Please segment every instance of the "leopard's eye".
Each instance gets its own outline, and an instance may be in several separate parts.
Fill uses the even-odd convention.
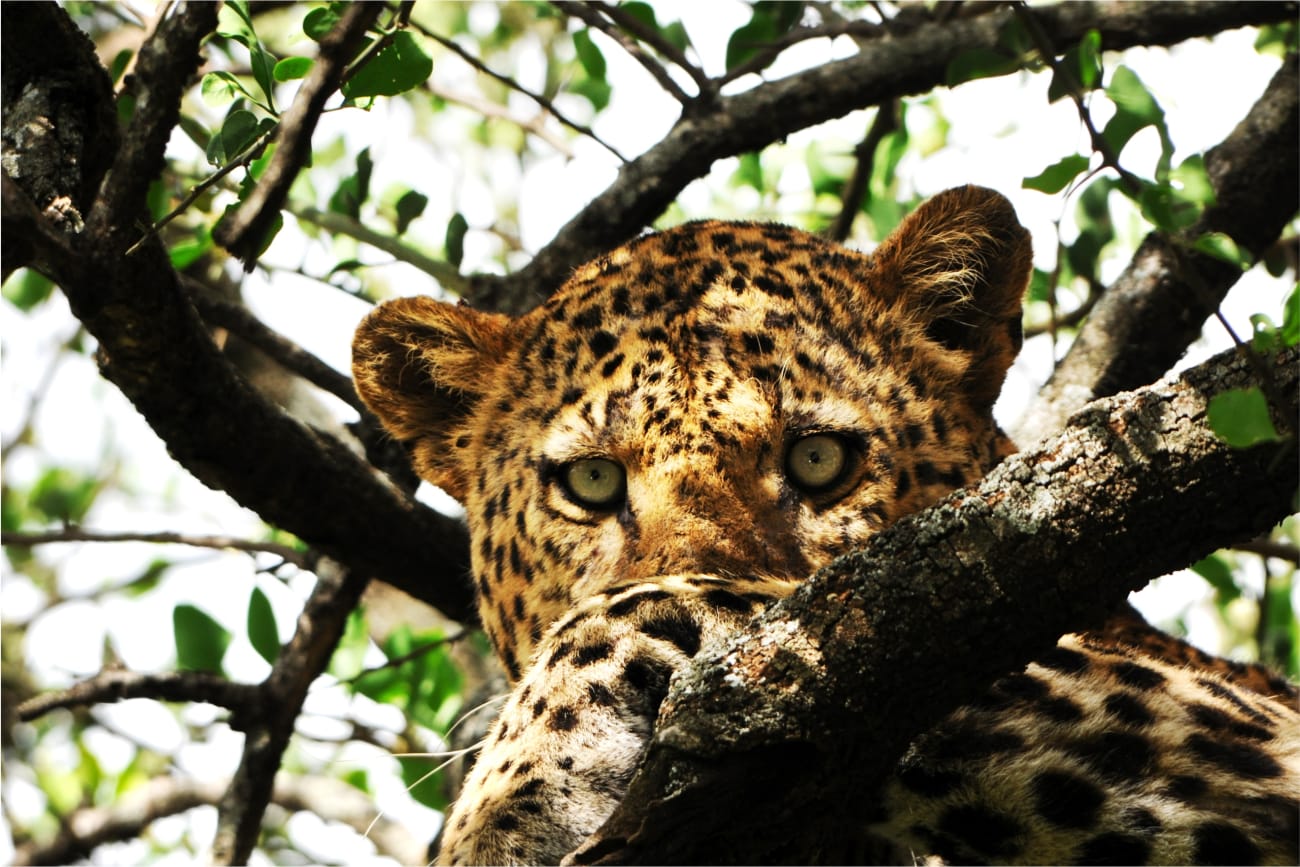
[[[817,492],[827,489],[842,479],[849,465],[848,449],[841,438],[833,434],[817,433],[802,438],[791,444],[786,457],[786,467],[789,478],[798,487],[807,492]]]
[[[563,468],[560,477],[567,492],[578,504],[591,509],[611,509],[620,505],[625,495],[625,472],[619,464],[605,458],[591,458],[574,461]]]

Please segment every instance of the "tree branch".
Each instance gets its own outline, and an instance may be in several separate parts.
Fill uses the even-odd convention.
[[[1099,299],[1068,352],[1030,408],[1015,435],[1025,443],[1057,431],[1074,411],[1091,399],[1134,388],[1163,374],[1183,353],[1242,272],[1236,266],[1179,247],[1158,232],[1146,237],[1125,271]],[[1206,166],[1217,200],[1182,237],[1189,240],[1208,232],[1225,232],[1256,257],[1274,242],[1300,207],[1300,85],[1296,55],[1291,53],[1246,117],[1221,144],[1206,153]],[[1193,291],[1183,273],[1195,274],[1205,291]]]
[[[278,218],[290,187],[300,168],[311,156],[311,135],[327,100],[338,89],[347,68],[367,30],[385,6],[381,3],[356,3],[346,7],[335,27],[321,40],[318,54],[292,105],[281,118],[275,139],[277,147],[269,165],[257,185],[236,211],[221,222],[214,233],[214,239],[234,255],[244,261],[247,270],[251,270],[273,221]]]
[[[21,233],[32,251],[33,264],[62,288],[76,316],[98,341],[101,373],[120,388],[169,447],[171,454],[201,482],[229,493],[236,501],[364,574],[378,576],[464,623],[475,620],[468,574],[468,547],[463,526],[398,492],[337,439],[299,423],[252,389],[220,354],[182,290],[164,248],[152,237],[128,257],[123,252],[137,239],[132,183],[108,180],[113,199],[95,204],[85,231],[68,238],[34,207],[22,173],[17,180],[5,174],[3,186],[6,227]],[[142,69],[132,149],[113,161],[114,171],[154,171],[154,136],[146,131],[171,116],[160,103],[165,93],[178,99],[187,71],[154,59]],[[174,49],[194,67],[194,34],[201,29],[190,16],[166,19],[156,39],[171,41],[179,28],[188,41]],[[70,43],[78,52],[57,58],[64,71],[100,69],[89,44]],[[79,138],[92,144],[106,141],[100,130],[86,129]],[[176,86],[168,88],[150,83],[161,78]],[[58,7],[32,4],[60,15]]]
[[[29,546],[56,543],[137,541],[161,544],[179,544],[205,548],[237,550],[253,553],[261,552],[274,554],[287,562],[309,571],[315,567],[309,552],[304,552],[287,545],[216,535],[197,535],[169,532],[138,533],[132,532],[100,532],[77,527],[68,527],[59,530],[46,532],[26,532],[8,531],[0,532],[0,545]]]
[[[225,708],[232,712],[232,727],[239,728],[235,721],[258,701],[257,687],[232,682],[221,676],[207,672],[191,671],[148,674],[116,669],[108,669],[65,690],[44,693],[23,703],[18,709],[18,718],[27,723],[53,710],[113,702],[136,698],[205,703]]]
[[[717,159],[761,148],[796,131],[896,97],[925,92],[945,83],[948,63],[961,52],[979,48],[995,49],[1009,10],[968,19],[924,23],[901,37],[873,42],[870,51],[758,86],[741,94],[719,98],[715,110],[699,116],[685,114],[662,141],[624,166],[615,182],[573,218],[530,264],[511,276],[475,275],[467,300],[480,307],[508,312],[525,311],[557,288],[576,266],[625,241],[652,222],[689,182],[706,174]],[[1296,14],[1291,4],[1218,2],[1118,4],[1077,2],[1044,8],[1035,12],[1054,50],[1063,52],[1092,28],[1101,32],[1104,50],[1120,50],[1137,45],[1165,45],[1246,25],[1289,20]]]
[[[317,568],[317,584],[298,618],[298,627],[290,641],[282,649],[268,677],[258,688],[259,702],[241,718],[245,739],[240,765],[220,802],[216,836],[213,846],[214,864],[245,864],[258,838],[262,817],[271,796],[275,776],[310,684],[323,671],[343,631],[348,615],[359,601],[368,579],[325,558]]]
[[[770,607],[739,637],[697,659],[688,676],[674,682],[646,759],[614,817],[578,852],[578,863],[804,863],[814,857],[845,857],[825,847],[869,811],[879,788],[910,741],[1005,672],[1017,670],[1065,632],[1097,625],[1132,589],[1236,540],[1253,538],[1289,513],[1300,462],[1295,438],[1240,451],[1225,446],[1203,424],[1209,396],[1258,381],[1249,364],[1227,352],[1174,380],[1090,404],[1059,437],[999,465],[977,488],[961,491],[875,537],[863,551],[840,558],[787,600]],[[1273,374],[1285,390],[1300,387],[1300,351],[1292,348],[1273,361]],[[943,641],[916,640],[918,635],[943,635]]]

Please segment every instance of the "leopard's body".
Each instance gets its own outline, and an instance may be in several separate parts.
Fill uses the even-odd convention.
[[[354,367],[361,395],[394,435],[408,444],[420,473],[466,504],[481,618],[515,685],[448,820],[440,858],[455,863],[557,862],[600,825],[620,799],[654,724],[668,681],[705,643],[738,629],[757,609],[896,520],[977,479],[1012,449],[990,410],[1020,343],[1020,301],[1029,270],[1029,241],[1005,198],[970,186],[930,199],[869,257],[781,226],[707,222],[642,237],[583,267],[546,303],[518,320],[415,298],[378,307],[357,332]],[[903,852],[934,853],[960,861],[1047,863],[1297,863],[1300,721],[1293,686],[1256,668],[1215,661],[1121,613],[1104,631],[1073,635],[917,740],[881,800],[874,830]]]

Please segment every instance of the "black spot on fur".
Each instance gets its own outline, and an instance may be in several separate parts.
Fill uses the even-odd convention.
[[[1151,844],[1139,836],[1112,832],[1099,835],[1086,841],[1080,849],[1076,863],[1083,865],[1138,865],[1146,863],[1151,850]]]
[[[594,358],[598,360],[606,355],[614,349],[618,342],[617,338],[609,332],[604,330],[600,330],[591,335],[588,339],[588,346],[592,353]]]
[[[940,762],[981,758],[998,753],[1020,749],[1024,744],[1023,738],[1013,732],[997,730],[983,730],[969,724],[965,724],[952,727],[942,732],[931,749],[935,759]]]
[[[940,818],[937,827],[940,832],[964,843],[974,852],[992,859],[1007,858],[1015,855],[1022,848],[1015,838],[1023,829],[1011,818],[978,805],[950,807]]]
[[[1086,762],[1099,773],[1112,780],[1136,780],[1145,777],[1154,758],[1154,751],[1150,743],[1139,735],[1127,732],[1105,732],[1097,736],[1078,741],[1069,748],[1071,752]]]
[[[1189,706],[1186,711],[1195,723],[1213,732],[1230,733],[1238,737],[1262,742],[1271,740],[1275,737],[1273,733],[1260,726],[1235,720],[1227,713],[1211,706],[1197,703]]]
[[[939,798],[948,794],[960,784],[963,778],[959,773],[939,770],[913,764],[909,764],[898,771],[897,778],[905,788],[927,797]]]
[[[671,616],[671,614],[650,619],[641,625],[640,631],[649,637],[666,640],[676,646],[687,656],[693,657],[699,650],[701,639],[701,632],[699,624],[686,615]]]
[[[1035,809],[1044,819],[1058,826],[1085,830],[1095,826],[1100,808],[1105,803],[1105,794],[1100,788],[1082,777],[1062,771],[1046,771],[1037,775],[1032,782],[1032,790]]]
[[[613,644],[608,641],[602,641],[580,647],[573,655],[574,666],[583,667],[608,658],[613,653]]]
[[[1249,779],[1263,779],[1276,777],[1282,775],[1282,768],[1275,759],[1256,747],[1243,743],[1213,739],[1197,733],[1188,738],[1187,747],[1196,755],[1205,760],[1234,775]]]
[[[572,769],[575,763],[573,757],[569,756],[565,756],[558,760],[556,763],[559,768],[567,771]]]
[[[1199,825],[1193,832],[1194,848],[1194,863],[1202,865],[1251,865],[1260,863],[1262,853],[1241,830],[1229,824],[1216,822]]]
[[[544,781],[540,778],[535,777],[525,782],[516,788],[510,797],[515,798],[528,797],[537,793],[543,787]]]
[[[1191,802],[1200,797],[1208,788],[1207,784],[1203,778],[1189,775],[1176,775],[1170,778],[1170,782],[1166,789],[1167,794],[1176,799],[1187,802]]]
[[[753,608],[752,602],[728,590],[720,589],[708,590],[704,595],[705,602],[712,607],[742,613],[749,613]]]
[[[1053,648],[1040,656],[1036,661],[1041,666],[1067,674],[1079,674],[1087,670],[1091,666],[1088,657],[1082,653],[1072,649],[1058,646]]]
[[[578,713],[571,707],[564,706],[555,709],[548,720],[547,726],[554,731],[571,731],[578,725]]]
[[[653,590],[635,594],[610,605],[606,610],[610,617],[623,618],[643,604],[668,598],[669,594],[662,590]]]
[[[667,692],[671,669],[664,664],[652,659],[639,657],[629,660],[624,669],[623,676],[624,680],[645,698],[645,713],[651,717],[657,716],[658,710]]]
[[[616,696],[610,689],[601,683],[592,682],[587,685],[587,696],[593,705],[611,707],[617,704]]]
[[[1159,672],[1145,666],[1129,661],[1124,661],[1113,664],[1112,669],[1117,678],[1126,685],[1141,689],[1152,689],[1162,685],[1165,681],[1165,677]]]
[[[1130,693],[1124,692],[1117,692],[1107,697],[1105,704],[1106,711],[1118,720],[1130,726],[1139,727],[1149,725],[1154,719],[1152,713],[1138,697]]]
[[[774,339],[769,335],[751,332],[743,334],[743,341],[745,350],[750,353],[755,354],[766,354],[772,352],[774,348]]]
[[[518,829],[519,825],[519,820],[513,815],[509,813],[501,813],[496,816],[493,821],[494,827],[501,831],[512,832]]]

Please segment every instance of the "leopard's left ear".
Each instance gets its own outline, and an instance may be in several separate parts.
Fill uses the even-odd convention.
[[[1032,251],[1029,234],[1020,224],[1010,202],[998,192],[974,185],[947,190],[927,200],[892,232],[873,255],[873,280],[877,293],[923,327],[926,335],[948,352],[962,352],[966,360],[961,389],[977,407],[990,407],[1000,392],[1006,372],[1020,349],[1022,300],[1031,270]]]

